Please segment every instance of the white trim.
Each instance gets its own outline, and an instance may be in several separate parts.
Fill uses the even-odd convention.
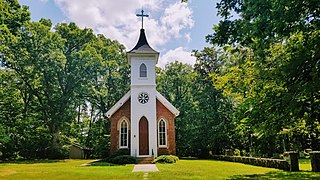
[[[152,155],[139,155],[136,157],[152,157]]]
[[[111,108],[106,112],[108,118],[110,118],[131,96],[131,90],[130,90]],[[178,116],[180,113],[168,100],[157,91],[156,92],[156,98],[171,112],[176,116]]]
[[[167,122],[164,118],[160,118],[159,122],[158,123],[157,129],[158,133],[158,144],[159,148],[166,148],[168,144],[167,142],[168,138],[167,133]],[[165,145],[160,145],[160,122],[163,121],[164,121],[165,129]]]
[[[127,55],[126,53],[128,62],[131,66],[131,61],[132,57],[136,57],[143,58],[149,60],[149,58],[155,58],[156,60],[156,64],[158,63],[159,55],[159,53],[133,53],[127,52]]]
[[[166,108],[176,116],[178,116],[180,113],[168,100],[157,91],[156,92],[156,97]]]
[[[106,114],[107,114],[107,117],[110,118],[123,104],[129,99],[131,95],[131,91],[129,90],[114,106],[108,110]]]
[[[129,144],[129,140],[128,137],[129,139],[128,133],[129,135],[129,127],[130,125],[127,119],[128,118],[122,117],[124,118],[121,118],[118,124],[119,125],[118,129],[119,127],[119,149],[124,149],[129,147],[128,144]],[[126,131],[127,139],[126,137],[127,141],[127,145],[125,146],[121,146],[121,125],[124,120],[127,126],[127,133]]]
[[[129,119],[125,116],[122,116],[118,122],[117,125],[117,129],[119,132],[120,129],[120,127],[122,120],[128,121],[127,122],[129,125],[128,130],[130,130],[130,123]]]

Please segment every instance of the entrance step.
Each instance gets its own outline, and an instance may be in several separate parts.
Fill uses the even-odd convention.
[[[154,159],[153,157],[138,157],[137,159],[137,163],[140,164],[152,164],[152,163]]]

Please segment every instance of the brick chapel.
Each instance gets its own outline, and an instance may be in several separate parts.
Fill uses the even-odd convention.
[[[107,113],[107,117],[111,120],[111,146],[110,153],[112,154],[121,149],[129,150],[131,156],[138,157],[156,157],[163,154],[176,154],[175,131],[175,125],[174,121],[175,117],[179,115],[179,111],[163,96],[156,90],[156,76],[155,67],[158,61],[159,53],[153,49],[149,45],[142,25],[139,39],[135,47],[127,53],[127,59],[131,69],[131,84],[130,91],[125,94]],[[142,12],[142,20],[143,18],[143,10]]]

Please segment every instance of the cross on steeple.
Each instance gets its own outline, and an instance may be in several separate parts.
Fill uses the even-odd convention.
[[[143,17],[149,17],[149,15],[145,14],[144,15],[144,11],[142,8],[141,13],[142,14],[136,14],[136,16],[141,17],[142,21],[142,30],[143,28]]]

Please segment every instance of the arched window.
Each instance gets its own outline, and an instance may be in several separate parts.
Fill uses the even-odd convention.
[[[166,147],[167,145],[167,137],[166,128],[166,124],[165,120],[161,119],[159,122],[158,127],[158,131],[159,135],[158,133],[159,141],[159,147]]]
[[[145,64],[143,62],[140,66],[140,77],[147,77],[147,68]]]
[[[120,124],[120,136],[119,138],[120,142],[120,148],[128,148],[128,124],[126,120],[122,120]]]

